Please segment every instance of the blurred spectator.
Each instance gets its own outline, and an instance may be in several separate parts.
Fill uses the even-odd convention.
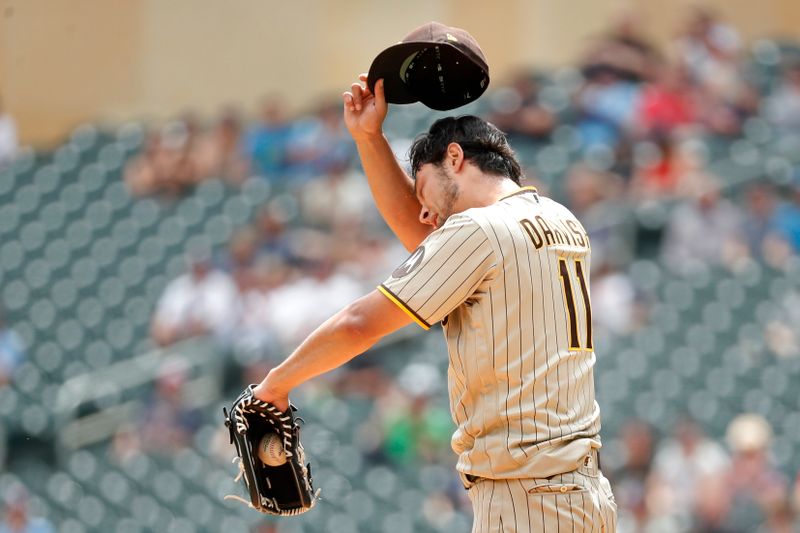
[[[246,226],[236,231],[228,244],[227,254],[224,260],[224,270],[228,272],[235,280],[242,276],[246,276],[254,265],[259,251],[259,234],[255,229],[249,226]]]
[[[622,202],[623,182],[618,175],[608,172],[596,170],[587,165],[579,164],[570,168],[565,179],[566,202],[568,206],[581,222],[589,235],[592,246],[593,269],[604,265],[611,268],[627,264],[632,255],[633,229],[627,206]]]
[[[200,335],[213,335],[221,340],[225,340],[231,326],[236,298],[236,287],[229,275],[214,268],[209,253],[202,251],[190,254],[188,258],[189,272],[180,276],[169,283],[160,298],[153,316],[151,326],[151,335],[156,344],[165,346],[184,339]]]
[[[716,15],[706,8],[698,8],[693,9],[683,35],[676,43],[678,56],[681,64],[687,68],[693,82],[701,91],[702,98],[697,109],[701,112],[701,120],[712,132],[723,135],[738,135],[745,118],[756,112],[758,103],[758,96],[754,89],[747,81],[742,71],[740,62],[741,40],[735,29],[721,22]]]
[[[367,221],[375,221],[378,217],[366,179],[361,172],[343,166],[336,168],[332,168],[325,174],[320,175],[315,179],[308,182],[301,190],[300,197],[303,221],[310,224],[328,227],[332,227],[345,224],[351,227],[356,228]]]
[[[738,68],[738,61],[741,50],[741,40],[737,31],[731,26],[724,23],[707,7],[695,7],[689,14],[686,26],[676,43],[679,60],[688,68],[693,80],[699,85],[723,94],[736,90],[741,82],[741,73]]]
[[[665,61],[660,61],[651,66],[652,76],[651,82],[644,86],[636,117],[636,127],[638,134],[646,138],[660,138],[692,126],[697,120],[696,102],[693,90],[688,79],[688,74],[685,68],[673,65]]]
[[[415,395],[391,406],[383,413],[384,421],[384,429],[383,452],[391,461],[405,465],[423,461],[430,462],[440,458],[443,450],[449,450],[448,445],[452,431],[452,423],[448,413],[436,404],[432,403],[427,395]]]
[[[646,497],[647,493],[647,482],[651,472],[654,450],[654,437],[651,427],[643,421],[635,419],[628,419],[620,430],[619,438],[621,442],[623,454],[621,464],[612,467],[609,477],[610,482],[613,487],[618,507],[618,523],[621,530],[632,531],[640,531],[647,524],[648,514]]]
[[[539,101],[539,85],[534,75],[526,70],[517,73],[513,78],[509,86],[498,89],[491,97],[492,109],[487,119],[494,124],[509,136],[512,143],[527,140],[539,141],[548,138],[556,123],[556,118],[552,112],[541,105]]]
[[[2,98],[0,96],[0,168],[2,168],[12,161],[19,147],[18,144],[17,129],[16,124],[12,116],[6,112],[3,106]]]
[[[631,181],[630,193],[633,198],[639,201],[657,201],[689,196],[705,186],[709,178],[706,169],[706,151],[703,145],[691,138],[684,139],[674,134],[657,134],[651,140],[636,144],[635,151],[633,177]]]
[[[4,505],[2,522],[0,522],[0,533],[55,533],[55,529],[47,519],[40,517],[31,517],[28,506],[29,498],[27,491],[22,486],[14,486],[3,495],[3,499]]]
[[[719,478],[729,467],[730,459],[722,446],[705,436],[703,430],[697,422],[686,417],[676,422],[672,436],[660,445],[655,455],[652,474],[648,481],[649,493],[648,506],[658,522],[674,524],[675,529],[687,529],[690,523],[694,505],[698,498],[701,487],[707,478]]]
[[[315,114],[295,121],[290,130],[287,149],[289,172],[293,177],[306,180],[335,171],[341,172],[350,165],[355,154],[355,149],[351,139],[344,126],[342,117],[341,102],[322,104]]]
[[[434,396],[441,386],[442,376],[437,366],[426,363],[410,363],[393,380],[376,401],[372,417],[381,428],[381,451],[382,457],[400,465],[405,465],[421,461],[426,462],[444,461],[450,452],[449,444],[452,433],[452,419],[441,402],[434,401]]]
[[[201,179],[192,156],[196,140],[198,128],[194,117],[187,115],[180,119],[166,124],[158,131],[150,132],[145,142],[143,151],[126,165],[123,178],[132,196],[156,196],[166,199],[173,199],[181,196]]]
[[[279,336],[273,326],[277,322],[275,315],[283,312],[283,307],[270,300],[271,293],[287,281],[290,271],[279,256],[265,256],[258,259],[257,263],[251,268],[245,279],[237,279],[238,292],[235,317],[231,339],[232,348],[237,359],[244,363],[257,361],[271,365],[277,362],[285,354],[279,341]]]
[[[730,530],[753,531],[765,523],[766,519],[784,507],[788,501],[788,480],[774,465],[770,456],[770,447],[772,436],[772,428],[762,416],[753,414],[742,414],[733,419],[727,428],[726,439],[733,455],[729,469],[720,479],[725,480],[718,488],[725,491],[725,496],[730,500],[730,512],[726,517],[726,524]]]
[[[636,296],[633,284],[629,277],[625,272],[606,263],[595,268],[591,279],[592,313],[594,325],[600,330],[605,329],[617,335],[622,335],[635,330],[637,326],[636,315]]]
[[[771,245],[778,241],[786,244],[795,252],[800,249],[800,207],[780,200],[774,186],[767,182],[762,181],[752,184],[746,191],[746,210],[741,232],[746,244],[755,258],[763,258]]]
[[[142,454],[141,434],[136,424],[132,422],[126,422],[118,427],[113,437],[109,451],[110,457],[114,463],[120,466],[127,466],[136,458]]]
[[[349,303],[363,295],[365,291],[361,284],[349,274],[338,269],[336,264],[330,258],[330,249],[331,243],[327,241],[327,234],[308,230],[298,235],[298,247],[311,255],[303,259],[303,267],[306,274],[272,291],[269,295],[269,305],[282,311],[274,314],[273,330],[278,333],[283,346],[293,348],[322,322]]]
[[[778,130],[779,135],[791,133],[800,134],[800,60],[796,60],[784,67],[781,83],[777,87],[765,100],[763,104],[763,114]]]
[[[795,474],[794,487],[792,493],[792,497],[791,506],[797,516],[800,516],[800,470]]]
[[[200,413],[187,405],[184,388],[187,377],[187,370],[184,363],[171,362],[164,365],[161,369],[152,394],[145,402],[140,418],[138,431],[140,443],[143,451],[151,453],[172,453],[188,446],[193,435],[199,428],[201,420]]]
[[[264,177],[274,180],[281,177],[286,169],[286,152],[291,126],[287,119],[286,104],[276,96],[268,96],[261,101],[260,108],[259,122],[250,129],[246,136],[245,143],[245,152],[252,162],[253,171]]]
[[[584,150],[599,146],[613,148],[629,137],[635,125],[636,111],[640,107],[641,89],[639,82],[629,80],[615,68],[602,64],[585,70],[586,83],[575,98],[578,112],[577,127]]]
[[[583,71],[590,76],[601,71],[610,70],[623,79],[634,81],[642,81],[646,78],[650,63],[658,58],[659,54],[648,38],[642,32],[643,25],[640,15],[630,9],[619,14],[611,23],[610,29],[606,33],[592,41],[582,61]]]
[[[20,336],[5,323],[5,310],[0,306],[0,387],[6,386],[12,379],[15,371],[25,359],[25,346]]]
[[[729,518],[732,511],[732,505],[726,485],[726,476],[715,477],[711,476],[698,480],[697,498],[693,505],[694,513],[689,531],[691,533],[748,533],[752,530],[741,524],[731,524]]]
[[[214,126],[207,132],[200,136],[193,148],[192,157],[196,173],[200,178],[217,178],[233,184],[240,184],[247,176],[249,169],[249,162],[243,151],[242,142],[242,128],[241,121],[237,113],[232,110],[226,110]]]
[[[742,221],[740,210],[730,200],[721,197],[717,179],[708,177],[695,184],[691,201],[677,205],[671,212],[666,228],[661,251],[662,260],[668,265],[674,268],[684,265],[689,261],[698,260],[714,266],[723,264],[728,256],[728,251],[739,238]],[[703,235],[703,239],[698,239],[698,235]]]
[[[287,229],[284,215],[280,209],[272,206],[268,206],[261,209],[256,217],[255,226],[258,236],[259,255],[276,255],[285,261],[290,263],[294,261],[293,253]]]

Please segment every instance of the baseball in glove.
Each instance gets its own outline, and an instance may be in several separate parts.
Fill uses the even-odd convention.
[[[310,463],[306,464],[302,445],[299,438],[299,428],[297,421],[303,420],[295,416],[296,409],[292,404],[284,413],[270,403],[259,400],[253,394],[254,385],[249,385],[232,404],[230,411],[224,409],[225,423],[230,433],[231,443],[235,444],[240,472],[236,478],[236,482],[243,477],[249,493],[250,501],[231,494],[224,499],[233,499],[244,502],[254,509],[267,514],[287,516],[302,514],[311,509],[319,499],[319,489],[314,493]],[[285,462],[276,466],[267,465],[259,456],[259,447],[265,438],[282,444],[281,457],[285,457]],[[277,435],[278,439],[270,438],[270,434]]]

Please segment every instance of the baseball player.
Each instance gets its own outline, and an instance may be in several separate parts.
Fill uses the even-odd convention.
[[[615,531],[616,503],[598,464],[600,416],[593,385],[594,357],[589,290],[590,243],[586,231],[567,208],[520,184],[521,169],[503,134],[492,125],[472,115],[439,120],[411,146],[411,177],[396,160],[381,129],[388,110],[382,80],[370,92],[364,74],[343,96],[345,122],[356,144],[378,208],[393,231],[411,254],[384,283],[325,322],[255,388],[256,397],[286,409],[289,391],[304,381],[337,367],[368,349],[379,339],[412,322],[426,329],[440,322],[449,350],[448,386],[452,415],[457,427],[451,445],[458,457],[457,468],[474,507],[473,532]]]

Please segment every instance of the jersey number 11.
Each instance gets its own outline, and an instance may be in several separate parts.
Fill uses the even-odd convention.
[[[581,340],[579,337],[576,307],[574,298],[572,277],[565,258],[559,258],[559,273],[561,278],[565,299],[566,305],[569,315],[569,332],[570,350],[593,350],[592,335],[592,322],[591,307],[587,283],[584,275],[583,262],[577,259],[573,260],[584,304],[586,329],[585,336],[585,345],[581,347]]]

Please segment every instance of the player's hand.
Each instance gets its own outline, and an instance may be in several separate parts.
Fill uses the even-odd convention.
[[[276,386],[271,383],[270,372],[265,379],[254,388],[253,391],[255,397],[260,400],[272,403],[277,408],[284,412],[289,408],[289,403],[288,392],[283,392]]]
[[[344,121],[352,137],[356,140],[382,134],[382,124],[387,114],[388,108],[384,94],[383,80],[379,80],[375,85],[375,95],[370,91],[366,84],[367,74],[360,74],[358,83],[353,83],[350,91],[343,92],[344,116]]]

